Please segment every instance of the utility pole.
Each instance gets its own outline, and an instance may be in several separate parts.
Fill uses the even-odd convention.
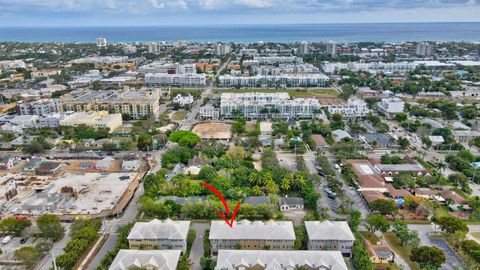
[[[54,269],[54,270],[58,270],[56,263],[56,260],[55,255],[53,251],[53,249],[51,252],[53,261]]]

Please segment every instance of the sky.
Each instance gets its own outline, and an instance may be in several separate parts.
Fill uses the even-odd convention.
[[[316,23],[359,23],[382,22],[476,22],[480,21],[480,0],[0,0],[0,21],[2,26],[125,26],[148,25],[211,25],[234,24],[293,24]]]

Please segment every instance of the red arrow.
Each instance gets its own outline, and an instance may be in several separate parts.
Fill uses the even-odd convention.
[[[227,203],[222,194],[214,187],[206,183],[202,182],[201,184],[205,187],[214,192],[217,197],[221,200],[226,211],[226,215],[230,215],[230,211]],[[227,218],[221,211],[218,211],[219,216],[230,226],[228,227],[232,227],[234,222],[241,203],[239,200],[238,202],[229,221]]]

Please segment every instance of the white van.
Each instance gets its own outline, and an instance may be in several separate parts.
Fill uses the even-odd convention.
[[[2,241],[2,244],[5,245],[9,243],[12,239],[14,237],[11,235],[7,235],[9,236],[4,237]]]

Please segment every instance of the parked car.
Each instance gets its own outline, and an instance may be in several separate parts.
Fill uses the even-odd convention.
[[[25,244],[28,240],[30,238],[27,237],[25,237],[20,240],[20,244]]]
[[[11,235],[7,235],[9,236],[5,236],[2,241],[2,244],[5,245],[9,243],[12,239],[14,237]]]

